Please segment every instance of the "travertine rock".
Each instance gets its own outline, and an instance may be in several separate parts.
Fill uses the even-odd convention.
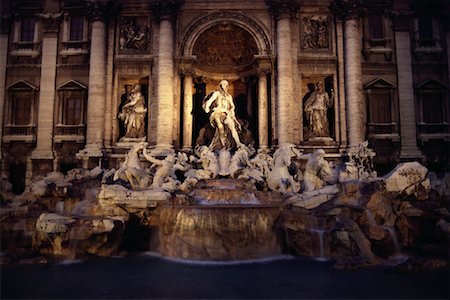
[[[431,187],[430,184],[430,180],[426,176],[428,171],[426,167],[417,162],[407,162],[398,165],[395,169],[385,176],[383,177],[386,185],[386,190],[389,192],[405,193],[407,195],[415,195],[417,200],[425,200],[427,197]]]
[[[39,216],[39,217],[36,224],[36,228],[40,231],[46,233],[62,233],[67,231],[68,230],[68,226],[67,225],[72,223],[76,221],[75,220],[69,217],[67,217],[52,213],[44,213]]]

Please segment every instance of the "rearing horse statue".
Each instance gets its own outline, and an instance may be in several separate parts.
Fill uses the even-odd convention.
[[[271,190],[283,192],[299,192],[299,184],[295,182],[294,178],[292,176],[289,172],[288,168],[291,164],[292,157],[299,157],[301,154],[298,149],[296,149],[294,144],[285,143],[280,146],[275,152],[273,156],[273,165],[267,179],[268,186]]]

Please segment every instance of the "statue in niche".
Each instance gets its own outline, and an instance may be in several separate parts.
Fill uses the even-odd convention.
[[[204,98],[203,108],[206,113],[210,113],[212,111],[209,118],[210,124],[215,129],[215,133],[209,146],[210,150],[218,150],[223,148],[228,149],[234,148],[234,144],[238,148],[245,145],[240,142],[239,132],[243,129],[235,114],[235,107],[232,96],[228,92],[228,81],[222,80],[219,84],[219,89]]]
[[[331,100],[327,92],[325,91],[323,81],[318,81],[315,86],[315,89],[309,96],[306,100],[304,105],[304,109],[305,117],[308,123],[307,133],[306,136],[310,138],[317,137],[329,137],[329,124],[328,120],[327,111],[331,104]]]
[[[329,47],[328,28],[328,22],[326,17],[321,17],[315,16],[317,17],[304,17],[303,21],[305,25],[304,28],[305,28],[304,32],[305,34],[303,39],[302,46],[305,49],[309,48],[314,49],[326,49]]]
[[[120,49],[146,50],[148,48],[149,34],[149,28],[144,25],[136,25],[136,18],[124,17],[123,25],[122,26],[120,32],[119,45]]]
[[[127,102],[123,106],[121,111],[117,117],[124,122],[125,130],[125,138],[145,138],[145,118],[147,110],[145,106],[145,99],[141,92],[140,84],[134,84],[127,98]]]

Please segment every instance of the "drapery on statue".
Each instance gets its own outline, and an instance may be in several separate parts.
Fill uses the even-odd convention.
[[[124,122],[125,128],[125,138],[140,138],[145,137],[145,117],[147,110],[145,107],[145,99],[141,92],[141,88],[139,84],[134,84],[128,96],[128,101],[122,108],[122,110],[118,116],[118,118]]]
[[[211,125],[216,128],[214,137],[209,146],[210,150],[215,150],[224,148],[231,149],[233,140],[237,148],[243,146],[240,140],[238,132],[242,129],[241,125],[235,115],[235,107],[232,96],[227,91],[229,83],[225,80],[222,80],[219,84],[219,90],[216,90],[205,99],[203,106],[204,111],[208,113],[212,110],[209,120]],[[231,138],[227,133],[231,133]]]
[[[325,91],[323,83],[320,81],[316,83],[316,88],[311,94],[305,102],[304,109],[306,117],[309,123],[308,126],[308,133],[310,137],[329,137],[329,128],[327,115],[327,111],[331,103],[330,97],[329,97],[327,92]]]

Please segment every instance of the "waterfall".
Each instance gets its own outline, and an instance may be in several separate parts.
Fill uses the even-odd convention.
[[[324,234],[326,231],[326,229],[318,228],[314,228],[309,230],[312,231],[310,232],[317,233],[319,241],[320,254],[319,257],[314,258],[319,261],[327,261],[328,259],[328,258],[324,256]]]

